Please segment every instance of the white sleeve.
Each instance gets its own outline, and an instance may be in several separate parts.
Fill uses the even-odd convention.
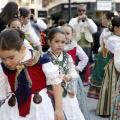
[[[108,40],[108,41],[105,46],[107,49],[109,51],[114,54],[115,47],[120,41],[120,39],[116,39],[115,37],[110,37]]]
[[[72,18],[69,22],[69,24],[73,29],[75,31],[78,24],[76,18]]]
[[[56,85],[62,82],[62,80],[63,79],[59,78],[59,74],[58,67],[51,62],[49,62],[47,63],[42,65],[42,69],[46,77],[47,81],[47,85],[49,85],[56,84]]]
[[[120,71],[120,43],[115,47],[114,56],[114,63],[115,67],[119,73]]]
[[[88,26],[92,34],[97,32],[97,27],[95,23],[94,23],[92,19],[89,19],[87,20]]]
[[[43,31],[47,29],[47,26],[45,22],[41,19],[37,19],[37,24],[40,30]]]
[[[25,39],[27,39],[33,43],[33,46],[37,46],[41,44],[40,39],[35,32],[35,30],[34,32],[31,28],[29,31],[25,33],[27,38]]]
[[[69,55],[68,54],[69,64],[69,74],[71,75],[72,79],[73,80],[79,79],[78,78],[79,76],[78,75],[75,68],[75,65],[74,65],[72,57]]]
[[[34,50],[33,49],[33,48],[25,38],[24,43],[25,47],[28,49]]]
[[[0,65],[0,100],[3,100],[7,97],[7,93],[10,92],[10,86],[9,85],[7,76],[5,75],[1,66],[1,63]]]
[[[76,54],[78,57],[80,61],[78,63],[77,68],[81,71],[84,69],[87,64],[89,59],[88,58],[88,57],[81,47],[78,45],[77,44]]]

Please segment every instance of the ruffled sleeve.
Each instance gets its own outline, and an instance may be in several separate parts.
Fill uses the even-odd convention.
[[[119,42],[120,44],[120,37],[119,37],[115,35],[114,35],[110,37],[109,38],[107,44],[106,42],[106,47],[110,52],[114,54],[115,48],[115,47]]]
[[[46,77],[47,81],[47,85],[51,85],[56,84],[56,85],[62,82],[62,79],[59,78],[59,74],[58,67],[51,62],[49,62],[47,63],[42,65],[42,69]]]
[[[0,65],[0,100],[4,100],[7,96],[7,93],[10,92],[10,86],[9,85],[7,76],[5,75],[2,69],[1,64]]]
[[[116,45],[114,53],[114,63],[115,67],[119,73],[120,71],[120,43]]]

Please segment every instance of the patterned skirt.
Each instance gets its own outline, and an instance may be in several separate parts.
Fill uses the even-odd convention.
[[[112,110],[110,111],[112,111],[110,120],[120,120],[120,77],[119,79],[116,86],[116,91],[112,105]]]
[[[87,97],[97,99],[99,99],[100,90],[102,83],[104,75],[105,70],[104,69],[104,68],[109,61],[112,57],[110,53],[107,54],[107,58],[104,58],[103,56],[103,52],[100,52],[97,57],[95,62],[95,66],[92,72],[91,78],[90,81],[90,87],[88,92]]]
[[[96,111],[96,115],[105,116],[110,116],[111,114],[111,108],[115,92],[116,85],[119,75],[116,69],[115,68],[113,59],[111,59],[108,63],[105,68],[105,73],[104,75],[102,84],[99,98]]]
[[[89,112],[88,111],[86,98],[86,94],[84,90],[82,80],[79,78],[77,81],[77,91],[76,96],[78,100],[79,106],[85,118],[85,120],[90,120]]]

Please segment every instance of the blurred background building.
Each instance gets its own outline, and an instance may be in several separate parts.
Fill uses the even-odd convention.
[[[32,13],[34,14],[36,18],[48,18],[50,22],[50,24],[55,23],[53,24],[57,24],[58,20],[61,19],[66,19],[64,20],[69,21],[69,19],[76,16],[76,10],[77,6],[81,3],[83,3],[87,4],[87,14],[89,18],[96,19],[101,19],[102,16],[105,11],[108,11],[108,9],[112,10],[119,13],[120,11],[120,0],[78,0],[80,1],[76,0],[0,0],[0,11],[4,7],[6,3],[10,1],[14,1],[18,3],[20,7],[26,7],[30,8]],[[99,8],[101,4],[101,8],[98,9],[98,3],[100,3]],[[110,7],[107,9],[105,8]],[[104,8],[102,7],[105,6]],[[106,3],[106,7],[105,5]]]

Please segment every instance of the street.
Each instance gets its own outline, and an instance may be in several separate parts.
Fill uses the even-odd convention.
[[[105,118],[101,117],[95,115],[95,111],[97,106],[97,102],[98,100],[90,98],[87,97],[87,104],[90,117],[90,120],[109,120],[109,118]],[[86,95],[89,87],[90,86],[84,86],[84,89],[86,93]]]

